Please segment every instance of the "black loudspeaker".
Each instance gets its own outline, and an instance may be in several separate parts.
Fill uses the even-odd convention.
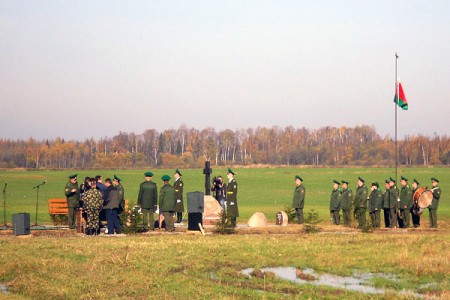
[[[12,218],[13,234],[16,235],[28,235],[31,233],[30,226],[30,214],[28,213],[19,213],[13,215]]]
[[[202,213],[188,213],[188,230],[191,230],[200,231],[199,222],[203,227],[203,218]]]
[[[187,199],[188,213],[203,213],[204,209],[204,193],[202,192],[188,192],[187,195]]]

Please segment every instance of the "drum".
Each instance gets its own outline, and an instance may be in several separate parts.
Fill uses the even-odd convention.
[[[414,192],[413,196],[413,200],[415,204],[417,204],[418,207],[423,209],[428,207],[431,203],[433,198],[433,194],[431,191],[424,187],[420,187]]]

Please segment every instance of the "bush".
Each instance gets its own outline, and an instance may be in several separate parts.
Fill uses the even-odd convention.
[[[214,231],[215,233],[224,234],[233,234],[237,231],[235,231],[235,227],[231,224],[231,219],[228,215],[228,214],[225,210],[221,210],[223,211],[219,214],[219,220],[216,222]]]
[[[131,207],[132,208],[122,212],[121,216],[122,232],[127,234],[130,233],[136,233],[143,232],[143,220],[141,210],[139,206],[135,205],[130,205]]]
[[[307,213],[307,218],[306,216],[304,224],[305,222],[304,228],[306,233],[315,233],[320,231],[320,229],[317,225],[323,221],[319,218],[319,214],[313,209]]]
[[[288,224],[297,223],[297,215],[295,210],[296,209],[290,206],[285,206],[284,208],[284,212],[287,214],[288,218]]]

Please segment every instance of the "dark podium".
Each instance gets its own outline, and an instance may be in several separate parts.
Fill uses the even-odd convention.
[[[31,233],[30,224],[30,214],[28,213],[17,213],[12,216],[12,220],[13,232],[14,235],[28,235]]]
[[[204,200],[204,192],[188,192],[187,195],[188,217],[188,230],[201,231],[199,225],[200,223],[203,227],[203,222]]]

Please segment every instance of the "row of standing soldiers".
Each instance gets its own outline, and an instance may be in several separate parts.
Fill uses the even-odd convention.
[[[381,221],[381,210],[383,210],[385,228],[410,228],[410,215],[414,227],[420,227],[420,218],[421,210],[419,210],[413,198],[414,193],[419,187],[419,182],[414,178],[412,190],[408,184],[408,178],[401,176],[401,190],[399,191],[396,185],[396,180],[392,178],[385,180],[385,187],[386,189],[384,193],[380,190],[378,182],[372,182],[370,195],[363,178],[359,177],[357,183],[357,187],[354,193],[349,187],[349,182],[346,180],[339,181],[333,180],[333,189],[330,199],[330,213],[333,224],[340,225],[340,209],[343,213],[344,225],[351,226],[351,217],[353,212],[354,217],[358,222],[358,228],[363,228],[366,223],[366,213],[368,208],[373,228],[379,228]],[[305,199],[305,188],[303,184],[303,180],[299,175],[295,175],[295,186],[292,205],[295,210],[298,224],[302,224],[304,220],[303,212]],[[438,185],[439,181],[436,177],[431,177],[433,199],[429,207],[430,227],[437,228],[437,210],[441,194],[441,190]],[[342,190],[340,186],[342,181]]]

